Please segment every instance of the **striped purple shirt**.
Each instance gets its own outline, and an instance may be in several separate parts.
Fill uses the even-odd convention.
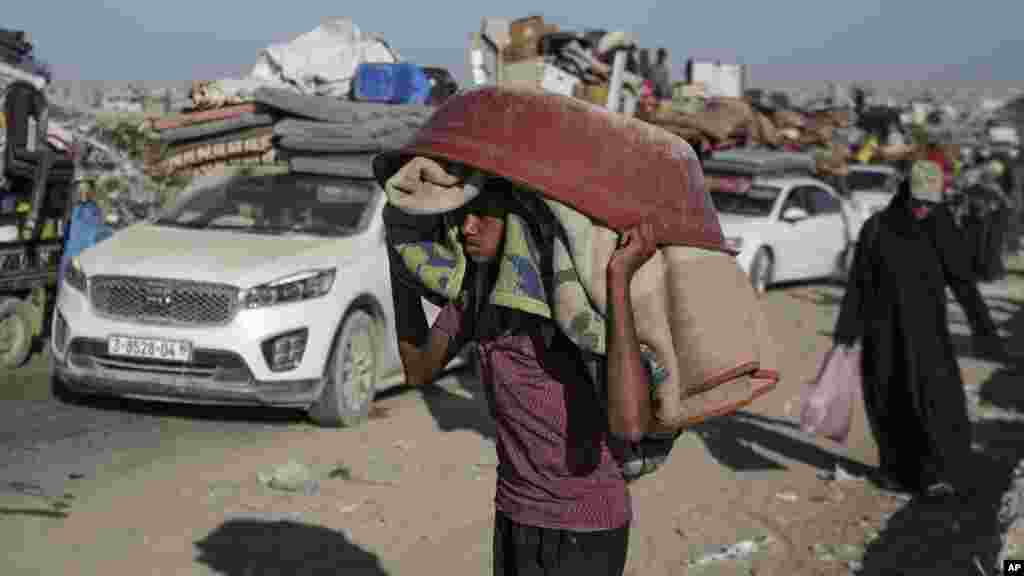
[[[545,349],[542,342],[524,333],[478,342],[478,366],[482,384],[488,392],[490,408],[496,424],[496,445],[499,464],[495,500],[496,508],[515,522],[530,526],[578,531],[616,530],[632,520],[631,500],[618,461],[609,446],[608,424],[592,384],[572,358],[571,350]],[[450,304],[441,311],[434,326],[456,341],[462,326],[462,312],[456,305]],[[557,346],[571,346],[566,339],[556,340]]]

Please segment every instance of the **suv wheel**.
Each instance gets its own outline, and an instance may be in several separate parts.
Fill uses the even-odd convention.
[[[774,261],[771,252],[766,248],[761,247],[757,252],[751,264],[750,278],[755,291],[759,295],[763,295],[771,284],[773,280],[774,270]]]
[[[338,336],[328,364],[325,386],[319,398],[308,412],[313,421],[324,427],[354,427],[366,420],[375,395],[378,380],[376,326],[372,317],[364,311],[356,310],[349,313]]]
[[[21,367],[27,360],[31,352],[33,343],[33,311],[28,303],[19,299],[10,298],[0,302],[0,364],[3,368],[11,370]]]

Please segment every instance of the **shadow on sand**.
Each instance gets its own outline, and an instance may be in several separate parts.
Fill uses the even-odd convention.
[[[1006,531],[1012,519],[1000,514],[1003,498],[1012,485],[1014,468],[1024,457],[1024,399],[1024,373],[1019,362],[1002,365],[982,385],[978,394],[983,409],[988,405],[1019,414],[1015,417],[989,415],[972,423],[974,448],[970,462],[965,463],[967,480],[964,493],[959,497],[937,499],[915,498],[891,517],[879,538],[867,546],[859,576],[881,576],[893,574],[912,576],[922,575],[977,576],[1000,574],[1002,566],[996,566]],[[1008,343],[1020,346],[1024,331],[1024,308],[1003,325],[1011,334]]]
[[[226,576],[291,575],[322,575],[387,576],[376,556],[351,543],[343,534],[326,528],[288,521],[228,520],[203,539],[195,543],[198,553],[196,560],[214,572]]]

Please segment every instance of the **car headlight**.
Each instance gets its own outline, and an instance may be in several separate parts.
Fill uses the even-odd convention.
[[[238,297],[243,308],[251,309],[301,301],[323,296],[329,293],[333,285],[336,270],[332,269],[310,271],[292,275],[242,291]]]
[[[64,283],[82,293],[86,293],[87,281],[87,276],[81,266],[79,259],[75,256],[70,262],[65,271],[63,278]]]
[[[726,237],[725,240],[725,246],[729,249],[738,252],[742,251],[743,241],[743,237]]]

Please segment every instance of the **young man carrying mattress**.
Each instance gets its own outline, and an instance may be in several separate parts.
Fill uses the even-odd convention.
[[[496,426],[496,444],[499,462],[495,502],[493,574],[508,576],[570,574],[621,575],[625,567],[632,507],[621,465],[625,445],[644,436],[651,417],[650,376],[638,342],[630,300],[630,281],[638,269],[656,252],[652,229],[648,225],[627,231],[608,265],[607,348],[603,387],[596,387],[578,349],[550,318],[532,312],[543,299],[552,250],[550,222],[554,222],[542,200],[504,181],[446,162],[416,157],[395,174],[377,172],[389,193],[389,218],[408,221],[425,218],[446,219],[451,226],[454,251],[439,250],[437,245],[397,237],[389,225],[389,240],[399,344],[408,383],[419,386],[431,382],[466,342],[475,343],[478,370]],[[395,180],[429,181],[446,189],[431,206],[409,211],[395,195]],[[454,282],[461,295],[446,305],[428,330],[416,283],[450,288]]]

